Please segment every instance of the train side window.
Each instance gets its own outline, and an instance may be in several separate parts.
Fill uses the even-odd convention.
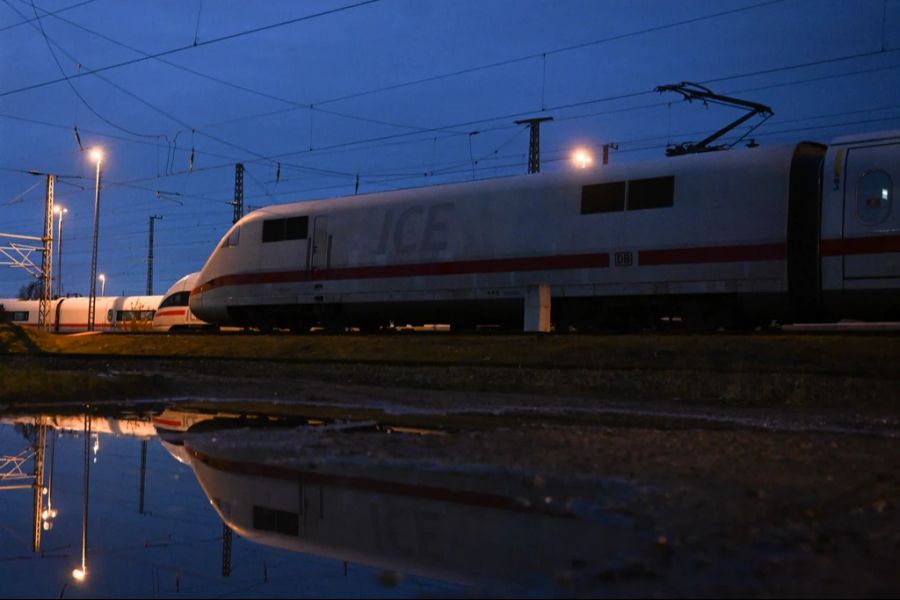
[[[155,310],[125,310],[125,311],[116,311],[116,321],[119,322],[148,321],[152,320],[155,314]]]
[[[892,189],[892,179],[884,170],[871,170],[864,173],[857,184],[857,214],[860,221],[867,225],[877,225],[885,221],[891,213]]]
[[[285,240],[293,240],[306,239],[308,235],[308,217],[306,216],[285,219]]]
[[[625,207],[625,193],[626,185],[624,181],[616,182],[587,185],[582,187],[581,210],[581,214],[590,214],[623,211]]]
[[[276,242],[280,241],[306,239],[308,235],[308,216],[279,219],[272,219],[263,221],[263,225],[262,242]]]
[[[299,536],[299,514],[291,512],[255,505],[253,507],[253,529],[278,533],[294,536]]]
[[[262,242],[266,243],[271,242],[284,241],[284,219],[275,219],[273,220],[266,220],[263,222],[262,237]]]
[[[29,315],[29,311],[14,311],[10,313],[11,315],[11,319],[13,322],[28,321]]]
[[[632,180],[628,184],[628,193],[627,210],[637,210],[672,207],[674,198],[674,176]]]

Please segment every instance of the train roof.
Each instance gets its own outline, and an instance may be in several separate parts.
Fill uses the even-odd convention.
[[[163,295],[164,298],[169,296],[174,293],[182,291],[191,291],[198,278],[200,273],[198,272],[188,274],[182,277],[170,286]]]
[[[900,142],[900,130],[889,130],[885,131],[878,131],[842,136],[834,139],[830,145],[846,145],[856,143],[891,141],[891,140]]]
[[[720,152],[712,152],[596,166],[589,169],[569,170],[546,173],[507,176],[467,182],[455,182],[354,195],[305,200],[267,206],[247,214],[238,223],[243,224],[265,218],[295,215],[298,210],[312,214],[324,209],[352,210],[380,203],[399,203],[412,200],[428,200],[438,196],[449,196],[455,194],[479,194],[508,190],[512,188],[531,188],[552,187],[564,182],[570,182],[576,185],[671,174],[699,169],[714,168],[730,164],[762,163],[768,161],[787,164],[799,142],[754,148],[743,148]]]

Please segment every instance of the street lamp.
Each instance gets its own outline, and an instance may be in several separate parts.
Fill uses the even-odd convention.
[[[98,278],[101,283],[101,292],[100,296],[102,297],[105,296],[105,288],[106,278],[105,274],[101,273],[98,277]]]
[[[579,148],[575,150],[572,156],[572,160],[579,168],[583,169],[587,167],[592,164],[593,160],[592,156],[585,148]]]
[[[91,158],[96,161],[95,199],[94,200],[94,220],[92,253],[90,283],[90,291],[88,313],[88,331],[94,331],[96,300],[97,260],[99,225],[99,209],[103,153],[100,149],[94,148],[90,154]]]
[[[58,215],[57,253],[57,296],[62,297],[62,286],[61,261],[62,227],[63,215],[69,211],[62,206],[56,205],[54,208],[54,213]]]

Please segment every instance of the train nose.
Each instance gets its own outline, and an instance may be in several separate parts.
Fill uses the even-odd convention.
[[[224,302],[217,298],[209,296],[221,293],[217,290],[205,290],[200,286],[192,291],[189,300],[190,309],[197,318],[210,323],[218,325],[228,325],[228,311]]]
[[[196,289],[190,293],[189,306],[192,313],[197,317],[202,320],[210,322],[214,322],[211,317],[208,307],[204,307],[203,294]]]

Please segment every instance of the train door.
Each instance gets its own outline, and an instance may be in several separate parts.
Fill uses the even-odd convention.
[[[314,220],[312,244],[311,245],[311,267],[313,278],[316,273],[325,269],[328,267],[329,241],[327,222],[327,216],[317,216]]]
[[[900,143],[893,143],[848,149],[845,186],[843,224],[844,280],[878,279],[883,283],[885,279],[900,279],[900,211],[896,205],[896,196],[900,182],[900,170],[897,165],[900,161]]]

